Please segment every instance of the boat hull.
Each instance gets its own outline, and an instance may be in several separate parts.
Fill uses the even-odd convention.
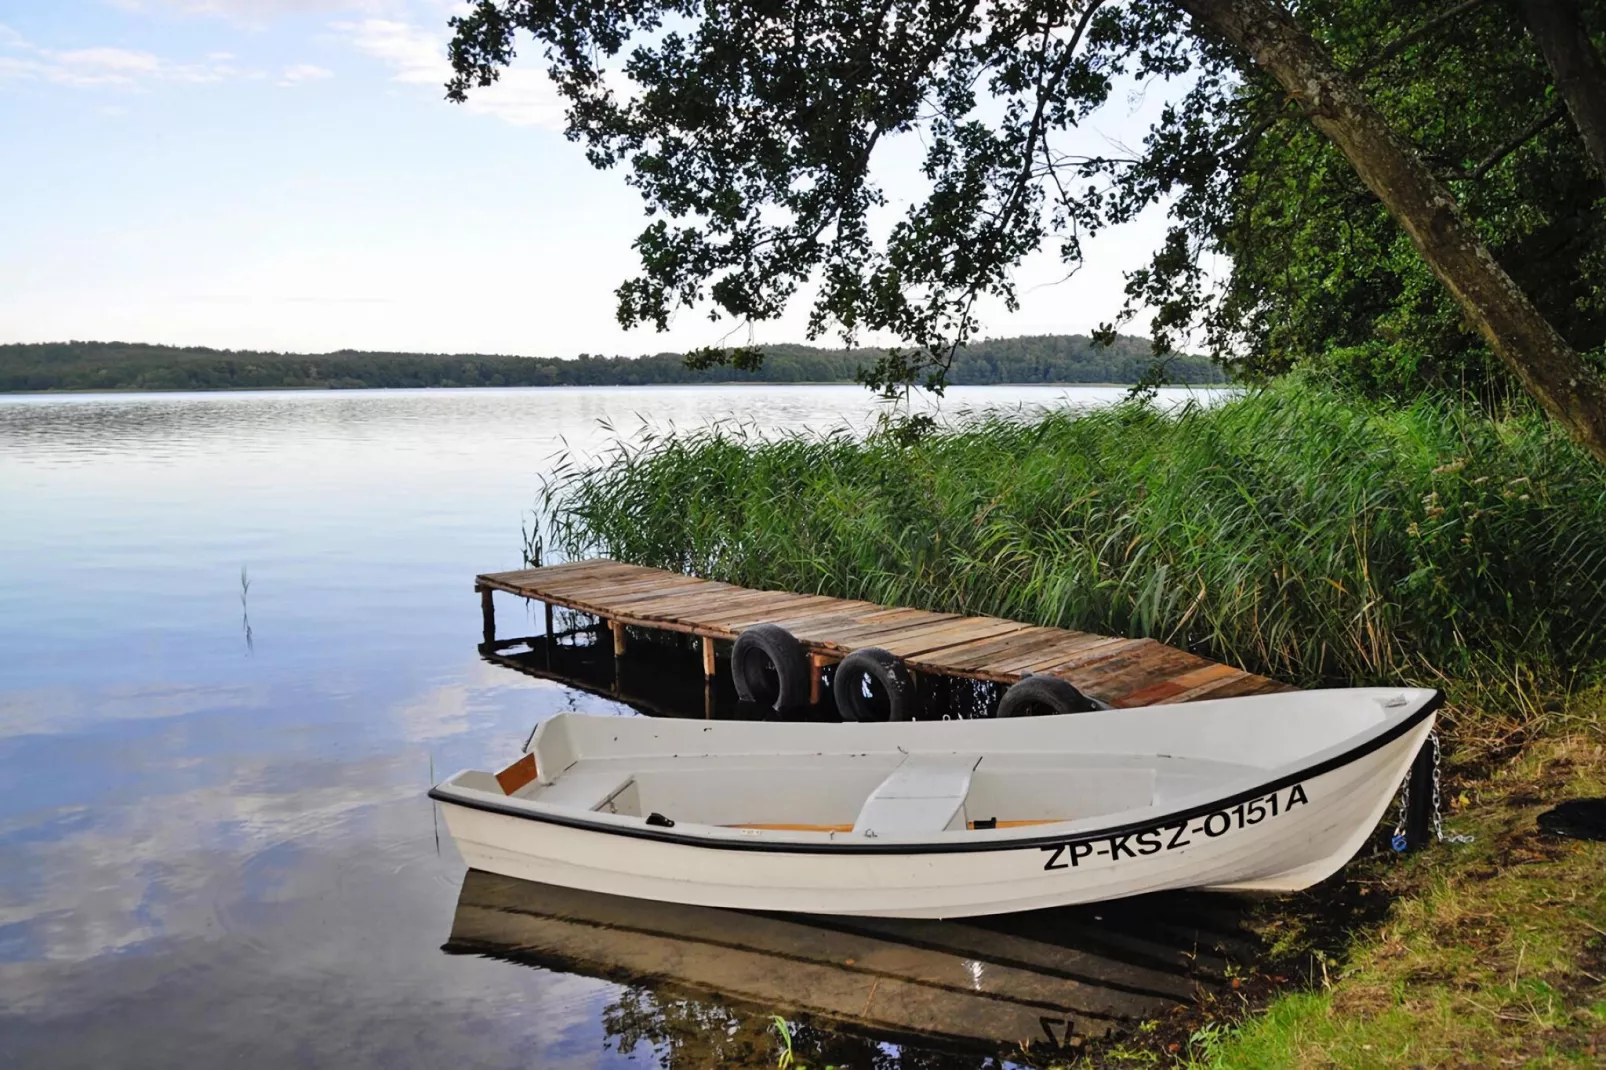
[[[772,844],[705,843],[628,836],[469,805],[436,795],[453,838],[468,866],[507,876],[608,894],[735,909],[918,918],[975,916],[1086,903],[1170,889],[1289,891],[1310,886],[1335,872],[1354,855],[1377,825],[1434,722],[1427,716],[1393,739],[1337,765],[1321,767],[1140,825],[1046,841],[933,844],[872,850],[803,850]]]

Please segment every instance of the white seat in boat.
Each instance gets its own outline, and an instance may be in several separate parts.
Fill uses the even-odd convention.
[[[616,794],[633,780],[632,774],[622,774],[617,770],[588,772],[566,772],[553,783],[543,786],[532,783],[514,793],[515,797],[534,798],[541,802],[589,811],[594,810]]]
[[[868,796],[854,824],[853,834],[863,836],[895,836],[940,831],[963,826],[964,818],[963,806],[970,787],[972,774],[980,759],[973,755],[910,755]]]

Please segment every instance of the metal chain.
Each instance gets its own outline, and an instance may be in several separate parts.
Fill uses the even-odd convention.
[[[1443,827],[1441,785],[1441,748],[1438,734],[1436,730],[1429,733],[1428,743],[1432,748],[1432,821],[1435,839],[1439,842],[1455,844],[1473,843],[1475,837],[1469,834],[1446,834]],[[1409,812],[1411,773],[1409,769],[1402,782],[1400,790],[1400,815],[1391,839],[1391,848],[1397,852],[1404,852],[1408,848],[1407,825],[1407,816]]]
[[[1391,839],[1391,848],[1398,853],[1406,852],[1408,846],[1407,827],[1407,817],[1409,810],[1409,790],[1412,772],[1408,769],[1401,785],[1399,797],[1400,801],[1399,818]]]

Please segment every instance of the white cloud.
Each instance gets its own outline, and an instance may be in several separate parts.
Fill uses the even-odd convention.
[[[383,61],[395,71],[394,80],[412,84],[444,83],[451,73],[443,41],[434,34],[405,22],[382,19],[369,19],[356,23],[336,23],[334,28],[347,34],[357,48]]]
[[[30,60],[22,60],[0,56],[0,80],[11,79],[23,79],[35,77],[42,65]]]
[[[0,47],[11,48],[25,48],[29,47],[28,43],[22,35],[5,24],[0,24]]]
[[[117,48],[101,47],[49,53],[55,59],[73,69],[105,71],[109,74],[125,74],[130,75],[155,74],[163,65],[154,54]]]
[[[310,64],[295,64],[284,69],[277,84],[282,87],[291,87],[309,82],[323,80],[333,77],[333,72],[326,68]]]
[[[95,47],[58,51],[34,47],[14,35],[1,41],[30,54],[28,58],[0,57],[0,80],[24,80],[87,88],[100,87],[135,88],[145,83],[161,81],[187,83],[217,82],[240,73],[226,64],[217,63],[187,64],[168,61],[148,52],[112,47]]]
[[[176,684],[147,686],[130,685],[107,688],[88,702],[78,690],[66,687],[0,692],[0,721],[9,736],[82,733],[92,727],[112,722],[177,718],[217,708],[252,710],[264,708],[268,702],[267,692],[259,687],[241,684],[204,685]],[[122,108],[106,108],[105,113],[122,113]]]
[[[419,783],[389,780],[384,758],[355,763],[340,782],[286,792],[264,785],[282,774],[269,763],[236,764],[232,780],[157,799],[157,805],[106,806],[97,810],[93,823],[58,838],[30,842],[18,853],[42,886],[58,893],[33,897],[24,887],[0,888],[0,925],[19,925],[31,931],[39,959],[76,962],[133,947],[158,937],[203,934],[216,922],[210,904],[239,877],[236,867],[218,865],[220,852],[245,860],[287,842],[328,852],[340,848],[331,838],[359,812],[419,797]],[[30,814],[0,829],[9,832],[52,820],[67,821],[84,812],[73,806]]]
[[[447,57],[445,36],[403,21],[373,18],[355,22],[335,23],[333,28],[346,35],[355,47],[392,67],[395,82],[433,86],[442,91],[452,72]],[[529,67],[504,70],[500,81],[494,86],[472,91],[464,107],[469,113],[493,116],[509,123],[561,131],[564,124],[564,105],[546,73]]]
[[[365,11],[378,10],[382,5],[382,0],[106,0],[113,6],[130,12],[144,12],[160,8],[187,14],[219,15],[255,22],[278,16],[314,14],[331,14],[342,11],[360,10]]]

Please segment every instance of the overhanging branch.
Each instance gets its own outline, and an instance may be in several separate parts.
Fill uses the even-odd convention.
[[[1486,0],[1462,0],[1391,42],[1376,55],[1364,61],[1350,72],[1352,77],[1359,81],[1410,47],[1467,11],[1482,4]]]
[[[1470,170],[1447,170],[1440,176],[1446,179],[1469,180],[1479,180],[1501,162],[1526,144],[1539,133],[1561,120],[1566,114],[1565,105],[1560,103],[1520,130],[1509,139],[1498,146]]]

